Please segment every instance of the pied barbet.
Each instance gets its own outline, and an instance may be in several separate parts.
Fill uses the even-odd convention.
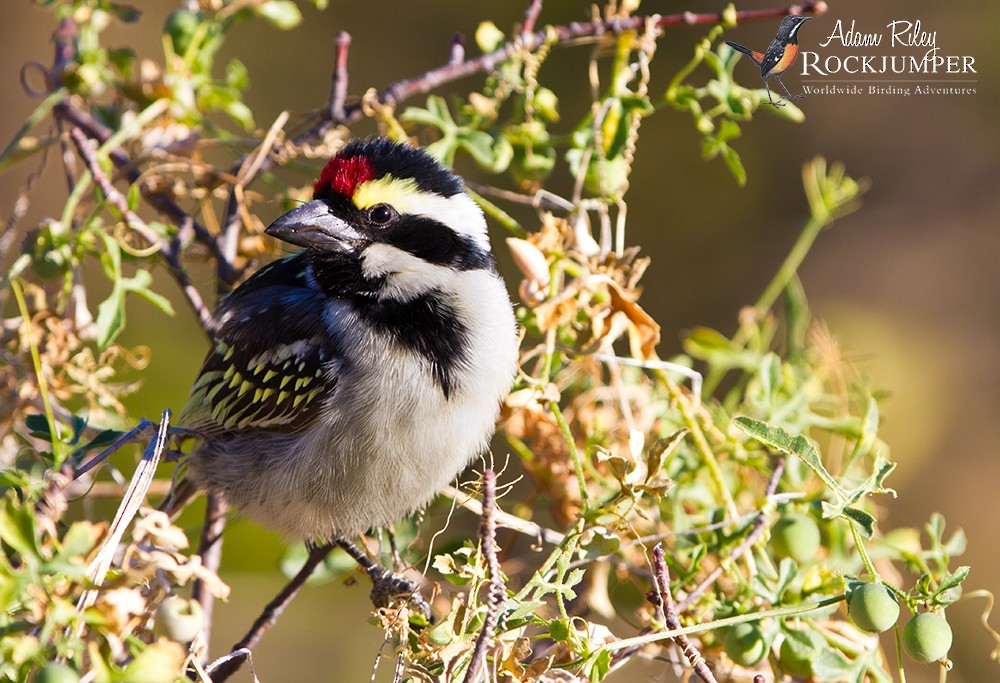
[[[203,443],[189,456],[185,482],[220,493],[246,515],[287,536],[311,539],[345,537],[390,524],[425,505],[489,444],[502,400],[511,387],[517,368],[517,334],[511,303],[492,256],[484,216],[456,176],[419,149],[378,138],[351,142],[329,161],[314,186],[313,200],[280,216],[265,233],[302,248],[262,268],[221,301],[211,323],[212,346],[177,422],[204,435]]]

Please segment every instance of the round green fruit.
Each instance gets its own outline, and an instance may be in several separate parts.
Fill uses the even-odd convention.
[[[905,625],[902,631],[902,642],[903,648],[908,655],[916,661],[923,663],[929,663],[937,661],[945,657],[950,649],[953,638],[951,628],[943,616],[931,613],[923,613],[915,616]]]
[[[34,679],[34,683],[79,683],[80,679],[77,673],[72,669],[65,665],[57,663],[50,663],[41,669]]]
[[[178,596],[170,596],[159,605],[156,611],[154,625],[154,633],[179,643],[185,643],[194,639],[203,628],[203,611],[201,605],[195,600],[188,600]]]
[[[856,625],[862,630],[875,633],[881,633],[891,628],[897,622],[899,614],[899,606],[893,594],[884,585],[873,583],[867,583],[855,588],[849,596],[848,605],[849,614]]]
[[[821,540],[818,526],[814,520],[807,516],[796,514],[790,514],[779,519],[772,530],[771,537],[771,542],[775,552],[781,558],[790,558],[800,563],[808,562],[814,558],[819,548]]]
[[[789,638],[785,637],[779,649],[779,661],[783,670],[795,678],[809,678],[814,674],[812,661],[809,657],[797,652],[792,645]]]
[[[767,647],[763,633],[757,625],[748,623],[742,623],[732,627],[727,631],[724,641],[724,648],[727,656],[740,666],[747,667],[753,666],[762,660],[767,652]]]

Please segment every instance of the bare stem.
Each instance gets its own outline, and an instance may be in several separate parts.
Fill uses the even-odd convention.
[[[681,625],[675,609],[673,600],[669,585],[669,577],[662,544],[657,544],[653,550],[654,575],[656,582],[657,591],[651,591],[647,597],[657,608],[660,613],[661,619],[668,629],[673,630],[680,629]],[[692,667],[696,675],[706,683],[718,683],[697,649],[686,635],[679,635],[673,640],[680,648]]]
[[[483,626],[477,638],[471,662],[464,678],[464,683],[474,683],[480,679],[480,672],[484,669],[486,661],[486,649],[494,635],[506,594],[506,588],[496,550],[496,522],[494,516],[496,505],[496,473],[491,469],[486,469],[483,475],[483,510],[481,519],[480,534],[481,549],[486,561],[490,576],[487,602],[488,607]]]
[[[198,552],[203,566],[215,575],[221,566],[223,533],[226,525],[226,516],[228,509],[228,504],[220,492],[209,491],[206,495],[207,503]],[[203,631],[206,644],[205,650],[207,654],[212,622],[214,602],[212,594],[203,581],[199,579],[194,584],[192,591],[192,598],[198,601],[202,608],[204,623]]]

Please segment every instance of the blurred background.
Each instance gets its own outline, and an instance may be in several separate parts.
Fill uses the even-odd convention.
[[[732,333],[740,307],[757,299],[809,215],[799,178],[802,163],[818,154],[845,163],[849,174],[872,181],[862,208],[822,235],[799,273],[816,315],[824,319],[856,367],[893,393],[882,405],[883,436],[900,466],[889,482],[900,494],[887,508],[888,524],[921,526],[935,510],[969,537],[969,552],[957,562],[974,567],[966,588],[1000,591],[1000,506],[997,493],[1000,471],[1000,139],[997,127],[1000,3],[831,1],[829,13],[802,27],[802,50],[816,50],[840,17],[866,31],[880,31],[892,19],[920,20],[945,53],[974,56],[976,95],[815,95],[799,102],[807,120],[796,125],[762,110],[735,143],[750,176],[746,188],[738,188],[721,160],[701,161],[699,140],[689,115],[666,110],[644,121],[629,195],[629,240],[652,258],[642,303],[663,326],[662,357],[678,353],[683,330],[702,324]],[[504,30],[521,20],[524,2],[332,2],[324,13],[302,3],[305,22],[295,31],[281,32],[259,22],[234,29],[218,63],[236,55],[247,65],[252,83],[246,100],[265,129],[282,110],[303,111],[322,105],[328,95],[335,31],[351,32],[350,93],[356,95],[442,64],[455,31],[471,37],[480,21],[490,19]],[[290,670],[301,680],[367,680],[381,643],[381,630],[359,626],[368,611],[367,587],[334,584],[309,588],[255,652],[256,672],[264,682],[286,680]],[[148,344],[153,354],[145,385],[129,404],[133,414],[157,415],[164,406],[180,409],[205,351],[205,340],[170,280],[157,287],[176,301],[177,319],[167,319],[144,304],[132,305],[125,345]],[[249,521],[237,520],[227,532],[223,577],[242,598],[218,607],[212,650],[220,654],[239,637],[283,580],[275,567],[284,545]],[[29,60],[51,63],[51,15],[27,0],[7,0],[0,15],[0,137],[5,145],[37,103],[20,88],[19,70]],[[955,633],[952,681],[1000,679],[1000,668],[987,659],[993,643],[977,625],[983,601],[969,601],[948,610]],[[579,83],[578,98],[563,98],[564,122],[574,122],[589,105],[586,69],[588,47],[571,47],[554,53],[540,72],[541,84]],[[108,30],[108,44],[131,44],[144,56],[161,59],[160,28],[177,1],[144,0],[140,23]],[[654,58],[653,97],[690,57],[692,46],[709,28],[669,27]],[[66,189],[56,163],[49,163],[25,226],[64,202]],[[590,18],[588,3],[547,0],[539,23],[561,23]],[[725,37],[759,50],[774,37],[777,21],[741,25]],[[30,164],[0,177],[0,211],[7,216]],[[645,1],[642,13],[720,10],[724,3]],[[746,59],[737,66],[739,82],[754,88],[758,72]],[[910,665],[908,680],[938,680],[935,669]],[[798,64],[784,78],[793,93],[802,89]],[[451,90],[464,94],[482,84],[475,77]],[[265,224],[280,213],[279,206],[259,209]],[[383,662],[378,680],[391,679],[391,662]],[[739,9],[773,5],[746,1]],[[208,273],[199,284],[210,294]],[[662,679],[652,668],[642,677]],[[361,124],[356,134],[374,132]]]

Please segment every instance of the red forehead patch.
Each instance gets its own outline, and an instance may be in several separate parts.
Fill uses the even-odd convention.
[[[356,156],[344,158],[338,156],[331,159],[322,171],[319,178],[314,185],[314,199],[331,198],[333,194],[339,194],[351,199],[359,185],[375,177],[375,169],[369,158],[362,156]]]

